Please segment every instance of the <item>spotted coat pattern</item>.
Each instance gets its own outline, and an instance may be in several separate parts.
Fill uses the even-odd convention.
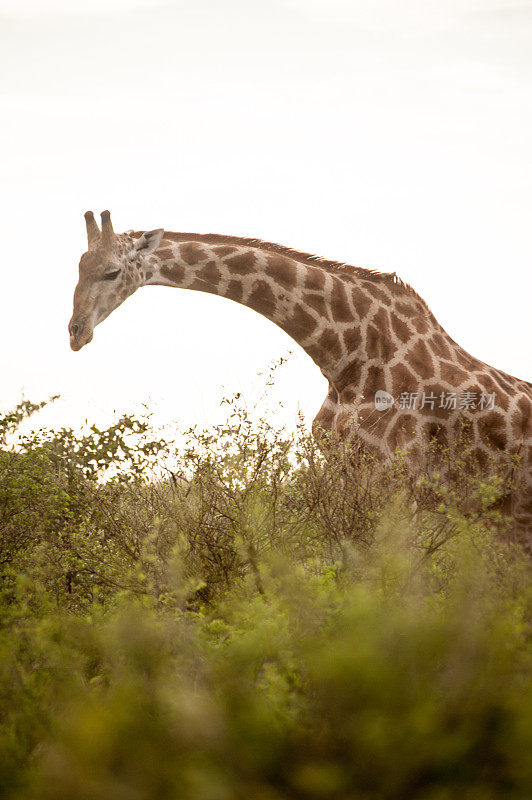
[[[329,382],[328,394],[314,421],[314,430],[325,429],[343,436],[356,436],[363,446],[387,459],[398,449],[411,453],[428,437],[450,445],[464,419],[468,420],[478,460],[483,463],[494,450],[506,450],[519,457],[511,508],[517,539],[532,552],[532,384],[506,374],[475,359],[452,340],[435,319],[422,298],[395,276],[338,264],[264,242],[221,236],[166,232],[157,250],[128,264],[111,304],[114,308],[139,286],[153,284],[210,292],[248,306],[278,325],[306,350]],[[444,393],[496,394],[494,408],[444,409],[435,404],[415,409],[400,409],[397,404],[383,411],[376,410],[374,399],[377,390],[385,390],[396,399],[404,392],[439,398]],[[142,231],[117,236],[117,246],[125,258]]]

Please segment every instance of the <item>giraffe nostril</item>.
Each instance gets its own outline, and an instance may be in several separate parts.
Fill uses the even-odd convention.
[[[79,325],[71,323],[69,326],[69,332],[71,336],[76,337],[79,332]]]

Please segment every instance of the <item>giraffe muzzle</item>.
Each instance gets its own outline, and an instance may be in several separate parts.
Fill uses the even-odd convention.
[[[68,327],[70,338],[70,346],[72,350],[76,352],[91,341],[93,337],[93,331],[84,324],[71,321]]]

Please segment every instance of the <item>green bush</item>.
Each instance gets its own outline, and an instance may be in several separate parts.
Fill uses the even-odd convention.
[[[496,507],[506,487],[503,469],[479,473],[464,467],[469,452],[439,454],[438,463],[411,478],[400,456],[388,467],[333,442],[321,447],[302,433],[291,439],[262,424],[255,425],[236,407],[229,424],[206,433],[191,432],[179,447],[152,436],[148,421],[125,416],[107,430],[45,432],[16,437],[18,423],[39,408],[27,403],[0,420],[0,531],[2,588],[0,598],[0,791],[12,800],[197,800],[309,798],[419,798],[423,800],[530,798],[532,791],[531,597],[529,561],[504,540],[505,521]]]

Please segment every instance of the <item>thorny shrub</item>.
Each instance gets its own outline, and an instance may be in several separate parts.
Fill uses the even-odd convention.
[[[16,436],[20,422],[41,407],[27,402],[0,418],[0,787],[7,798],[53,800],[283,798],[529,798],[532,731],[529,562],[505,537],[507,522],[500,509],[511,480],[511,460],[499,458],[477,470],[467,438],[449,448],[429,447],[414,473],[401,452],[389,465],[331,438],[317,442],[300,429],[296,436],[283,435],[264,422],[254,424],[235,401],[228,422],[209,431],[190,431],[177,445],[153,434],[149,421],[125,415],[106,429],[44,431]]]

